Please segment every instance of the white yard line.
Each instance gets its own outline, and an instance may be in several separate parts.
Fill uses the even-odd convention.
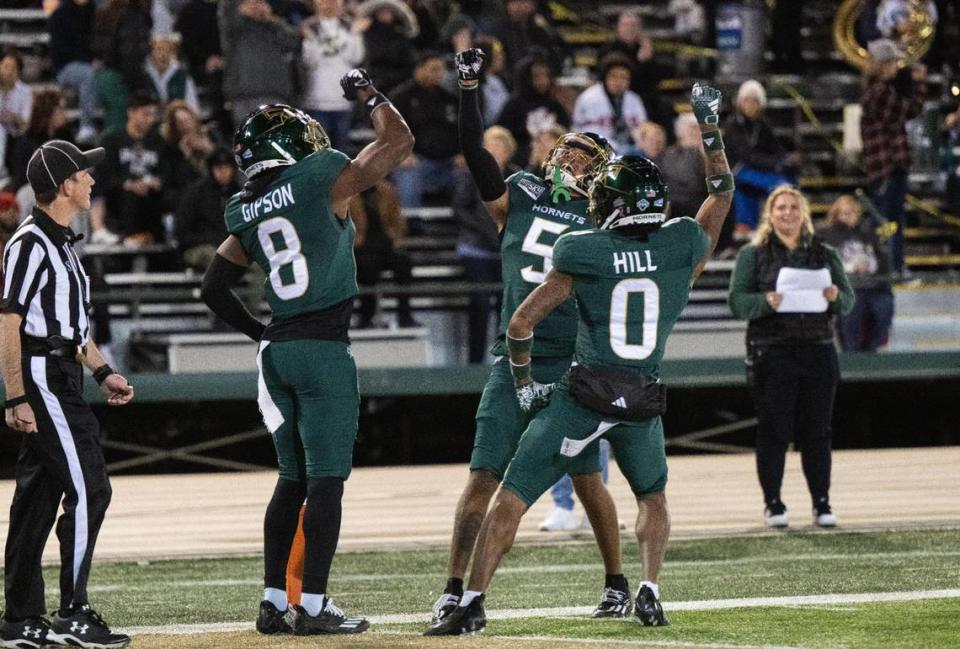
[[[778,606],[819,606],[835,604],[863,603],[960,598],[960,588],[922,591],[841,594],[729,599],[701,600],[679,602],[664,601],[666,611],[697,611]],[[251,630],[254,624],[250,622],[217,623],[131,627],[120,631],[133,635],[189,635],[205,633]],[[529,618],[552,618],[586,616],[592,612],[593,607],[558,607],[551,608],[487,610],[487,619],[495,620]],[[382,624],[427,623],[429,616],[428,611],[414,614],[391,614],[368,617],[372,624]],[[682,647],[687,643],[676,643]],[[708,645],[715,648],[722,645]]]

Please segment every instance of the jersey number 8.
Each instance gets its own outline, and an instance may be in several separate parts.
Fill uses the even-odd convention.
[[[275,293],[281,300],[290,300],[300,297],[306,292],[309,282],[308,268],[306,259],[301,253],[301,242],[294,226],[289,220],[283,217],[274,217],[259,224],[257,232],[260,245],[269,262],[270,268],[269,279]],[[285,266],[290,266],[290,270],[285,279],[281,273]],[[277,249],[277,241],[282,238],[283,248]]]

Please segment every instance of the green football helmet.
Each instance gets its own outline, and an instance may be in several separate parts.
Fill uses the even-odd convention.
[[[544,179],[554,187],[554,191],[563,188],[576,192],[586,197],[588,193],[590,181],[601,165],[608,161],[615,153],[606,139],[596,134],[587,132],[574,132],[562,135],[555,143],[544,163]]]
[[[668,203],[668,188],[657,165],[648,159],[640,156],[627,155],[605,163],[594,177],[590,187],[588,211],[598,229],[614,229],[635,226],[637,231],[649,233],[656,230],[665,222]]]
[[[330,140],[323,128],[318,122],[303,112],[286,104],[273,104],[260,107],[248,115],[234,136],[234,157],[239,168],[250,179],[271,168],[291,165],[313,153],[331,146]]]

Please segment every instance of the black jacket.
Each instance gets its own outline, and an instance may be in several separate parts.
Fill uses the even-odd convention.
[[[435,160],[442,160],[455,156],[459,151],[457,120],[458,100],[453,94],[441,87],[425,87],[418,84],[412,79],[395,89],[392,98],[394,105],[407,122],[415,138],[414,153]]]

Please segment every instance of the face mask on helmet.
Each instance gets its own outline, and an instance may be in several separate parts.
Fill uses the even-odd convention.
[[[615,229],[636,226],[636,231],[653,232],[665,222],[668,203],[668,189],[657,166],[648,159],[638,156],[624,156],[604,164],[592,181],[589,195],[590,201],[588,209],[596,227],[600,229]]]
[[[234,154],[238,167],[251,179],[270,168],[292,165],[318,150],[330,148],[330,139],[318,122],[301,111],[284,104],[275,104],[261,107],[249,115],[236,133],[234,139]]]
[[[562,197],[570,200],[572,191],[584,197],[588,194],[590,180],[603,163],[612,157],[612,149],[604,138],[590,133],[569,133],[560,137],[552,148],[544,165],[544,177],[552,186],[553,201],[557,201]]]

